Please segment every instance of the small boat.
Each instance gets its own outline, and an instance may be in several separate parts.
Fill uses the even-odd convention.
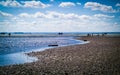
[[[49,44],[51,45],[47,45],[50,46],[58,46],[58,44]]]
[[[56,42],[52,44],[47,45],[50,46],[58,46],[57,42]]]

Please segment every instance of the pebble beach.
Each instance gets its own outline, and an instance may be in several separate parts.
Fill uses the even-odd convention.
[[[83,44],[74,45],[61,47],[52,48],[39,52],[34,52],[28,53],[29,56],[33,56],[38,58],[38,61],[33,62],[29,63],[12,65],[6,66],[0,66],[0,75],[120,75],[120,36],[88,36],[85,37],[75,38],[81,40],[89,41],[89,43]]]

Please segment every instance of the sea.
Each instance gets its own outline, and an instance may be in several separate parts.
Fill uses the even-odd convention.
[[[50,48],[54,48],[52,45],[52,47],[48,45],[58,44],[56,45],[59,45],[54,47],[58,47],[71,45],[80,44],[84,44],[85,42],[81,40],[79,40],[73,39],[76,37],[71,37],[59,36],[55,37],[51,36],[36,36],[38,37],[34,36],[3,36],[1,37],[0,38],[0,66],[12,65],[17,64],[21,64],[33,62],[39,60],[35,57],[29,56],[25,53],[40,51],[42,51]]]

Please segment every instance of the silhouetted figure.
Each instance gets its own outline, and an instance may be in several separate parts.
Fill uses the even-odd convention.
[[[100,36],[98,33],[97,36]]]
[[[11,33],[8,34],[10,38],[11,34]]]
[[[103,33],[102,36],[108,35],[107,34],[107,33]]]
[[[93,32],[91,35],[92,36],[94,36]]]
[[[87,34],[87,36],[90,36],[90,34]]]
[[[107,33],[103,33],[106,35],[107,35]]]

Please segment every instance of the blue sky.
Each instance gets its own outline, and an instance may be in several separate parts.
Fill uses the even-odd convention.
[[[0,32],[120,32],[120,1],[118,0],[32,0],[34,1],[28,0],[30,1],[22,0],[1,0],[0,3]]]

